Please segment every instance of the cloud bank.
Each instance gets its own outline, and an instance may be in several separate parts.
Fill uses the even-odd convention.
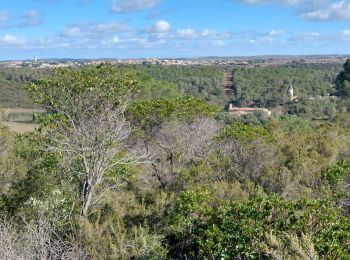
[[[250,5],[262,5],[267,4],[284,5],[294,9],[300,18],[305,20],[316,21],[339,21],[350,20],[350,0],[287,0],[242,0],[240,2]]]

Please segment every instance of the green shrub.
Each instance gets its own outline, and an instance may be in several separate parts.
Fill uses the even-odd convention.
[[[289,201],[277,196],[267,197],[259,197],[248,201],[238,202],[220,202],[207,192],[182,192],[174,207],[170,237],[173,241],[172,257],[190,257],[218,259],[260,259],[265,258],[264,247],[267,233],[272,232],[278,236],[286,232],[293,233],[299,236],[303,234],[311,234],[318,255],[327,259],[343,259],[350,256],[350,248],[348,244],[350,240],[350,223],[347,217],[343,215],[342,209],[337,207],[332,201],[324,200],[309,200]],[[181,251],[180,255],[176,254]]]

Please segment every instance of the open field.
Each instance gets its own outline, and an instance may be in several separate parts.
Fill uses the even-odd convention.
[[[4,121],[15,122],[33,122],[34,120],[34,114],[37,113],[42,113],[46,111],[39,109],[34,109],[14,108],[7,108],[5,109],[0,110],[1,115],[1,119]]]
[[[13,108],[6,108],[1,110],[0,111],[0,116],[1,114],[0,121],[1,125],[3,125],[7,127],[12,131],[16,133],[25,133],[33,131],[38,125],[39,124],[34,123],[34,113],[43,113],[44,111],[45,110],[35,109]]]
[[[11,122],[1,121],[1,125],[3,125],[7,127],[12,131],[16,133],[26,133],[34,131],[37,126],[38,128],[38,124],[33,123],[29,123]]]

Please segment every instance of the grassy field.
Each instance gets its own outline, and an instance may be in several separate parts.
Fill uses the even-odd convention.
[[[33,131],[33,130],[39,125],[34,122],[34,113],[42,113],[45,111],[43,110],[39,109],[35,109],[13,108],[6,108],[0,110],[0,121],[1,125],[8,127],[11,131],[18,133],[25,133]]]
[[[37,126],[38,128],[38,124],[32,123],[26,123],[14,122],[0,121],[1,125],[3,125],[9,128],[12,132],[19,133],[26,133],[34,131]]]
[[[34,114],[37,113],[42,113],[46,111],[39,109],[34,109],[14,108],[6,108],[8,109],[4,109],[0,110],[1,112],[1,120],[5,121],[14,122],[33,122],[34,120]]]
[[[27,108],[37,108],[33,101],[30,97],[25,87],[26,84],[49,75],[51,70],[46,69],[32,68],[0,68],[0,108],[14,108],[18,107]]]

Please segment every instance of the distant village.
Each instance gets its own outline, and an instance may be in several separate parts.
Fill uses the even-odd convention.
[[[241,57],[215,57],[193,58],[173,58],[169,59],[149,58],[123,59],[41,59],[36,56],[31,60],[26,60],[0,61],[0,67],[15,68],[46,68],[69,67],[79,67],[93,65],[97,65],[103,62],[109,62],[113,64],[144,64],[169,66],[173,65],[184,66],[216,65],[223,66],[265,66],[282,64],[305,63],[321,63],[336,62],[343,63],[347,57],[346,55],[326,55],[322,56],[319,55],[315,56],[263,56]]]
[[[103,62],[108,62],[115,65],[122,64],[127,64],[131,65],[136,64],[143,64],[158,65],[169,66],[173,65],[184,66],[203,66],[208,65],[237,66],[245,66],[250,64],[246,61],[238,61],[230,59],[158,59],[154,58],[136,59],[114,59],[82,60],[40,60],[35,57],[33,60],[17,61],[0,61],[0,67],[15,68],[46,68],[69,67],[81,67],[86,66],[97,65]]]

